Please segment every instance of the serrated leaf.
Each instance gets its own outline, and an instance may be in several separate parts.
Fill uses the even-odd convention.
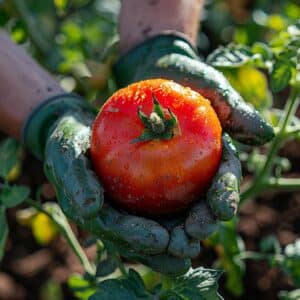
[[[30,193],[30,189],[28,187],[24,186],[8,186],[8,185],[3,187],[0,191],[0,203],[2,203],[5,207],[9,208],[14,207],[20,204],[24,201],[26,200]]]
[[[88,300],[109,300],[113,299],[124,300],[148,300],[152,299],[152,295],[148,293],[144,284],[139,274],[135,270],[130,269],[127,278],[121,279],[111,279],[103,281],[98,284],[96,293],[91,296]]]
[[[207,58],[207,63],[215,67],[220,68],[234,68],[239,67],[246,64],[252,58],[252,54],[249,48],[245,46],[232,44],[227,45],[229,46],[224,47],[222,46],[218,48],[210,54]]]
[[[274,92],[278,92],[287,87],[291,78],[292,74],[293,64],[288,60],[277,60],[273,66],[273,69],[271,75],[271,79],[270,83],[272,91]]]
[[[5,179],[8,175],[12,168],[14,167],[17,162],[17,158],[19,149],[19,145],[17,141],[13,139],[9,138],[6,138],[0,145],[0,177],[4,178]]]
[[[218,292],[218,281],[222,273],[223,272],[219,270],[207,269],[200,267],[196,269],[191,269],[188,273],[182,276],[176,278],[172,284],[172,289],[164,291],[159,299],[164,300],[185,300],[192,299],[205,300],[209,300],[224,299]]]
[[[5,211],[5,207],[1,205],[0,206],[0,261],[1,261],[4,255],[5,247],[8,234],[8,227],[6,219]]]

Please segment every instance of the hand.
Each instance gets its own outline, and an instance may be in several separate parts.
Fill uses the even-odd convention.
[[[251,145],[261,145],[271,140],[274,136],[273,128],[263,120],[257,111],[245,103],[239,94],[232,88],[227,80],[220,72],[200,61],[190,44],[182,37],[172,34],[166,34],[154,37],[144,42],[126,54],[115,64],[114,71],[118,86],[122,87],[134,82],[146,79],[155,78],[171,79],[185,86],[190,87],[209,99],[218,116],[224,131],[239,142]],[[228,221],[236,214],[239,200],[241,173],[241,166],[235,149],[228,134],[223,134],[223,151],[220,166],[206,195],[206,199],[200,199],[190,210],[184,220],[175,217],[167,222],[163,222],[170,234],[170,239],[166,253],[174,257],[191,258],[197,256],[200,250],[199,241],[206,238],[217,229],[217,221]]]
[[[49,180],[55,187],[59,203],[66,215],[80,226],[99,237],[109,248],[119,252],[124,257],[139,261],[150,266],[155,270],[168,274],[183,274],[190,268],[190,260],[168,256],[164,253],[169,241],[168,231],[157,222],[117,211],[104,201],[104,192],[98,179],[92,170],[88,155],[90,144],[91,124],[95,118],[96,112],[82,99],[76,95],[61,94],[44,102],[33,111],[26,122],[23,131],[23,143],[39,158],[44,160],[44,171]]]

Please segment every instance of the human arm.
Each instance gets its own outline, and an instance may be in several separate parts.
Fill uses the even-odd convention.
[[[7,134],[20,140],[22,126],[29,113],[38,105],[48,98],[63,93],[63,90],[55,79],[45,70],[40,67],[26,52],[23,48],[12,42],[6,32],[0,29],[0,116],[0,130]]]

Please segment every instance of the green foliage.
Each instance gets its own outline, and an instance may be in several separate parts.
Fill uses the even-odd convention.
[[[300,289],[297,289],[295,290],[287,292],[289,291],[281,291],[278,296],[279,296],[279,300],[296,300],[300,299]]]
[[[187,300],[191,299],[210,300],[223,299],[218,293],[218,281],[222,273],[221,271],[201,268],[196,269],[192,269],[186,274],[173,279],[168,287],[163,287],[161,284],[155,287],[152,292],[148,291],[140,275],[134,270],[130,269],[127,277],[116,279],[108,279],[98,283],[96,293],[91,296],[88,300],[108,300],[112,299],[127,300],[153,300],[157,299],[164,300]]]
[[[298,22],[289,27],[277,37],[270,42],[270,46],[263,43],[255,43],[252,48],[240,45],[236,45],[230,44],[229,46],[218,48],[210,55],[209,55],[207,60],[211,65],[224,71],[225,74],[233,84],[235,88],[243,94],[246,100],[254,104],[251,100],[251,96],[247,96],[243,85],[246,76],[236,79],[237,83],[234,82],[232,78],[234,73],[226,71],[226,68],[239,68],[247,66],[259,67],[268,70],[271,78],[270,81],[270,85],[273,92],[278,92],[287,87],[289,83],[294,84],[298,80],[300,67],[299,66],[299,61],[300,33],[300,23]],[[267,89],[262,74],[260,77],[257,72],[257,76],[253,78],[249,77],[244,86],[259,87],[257,80],[264,86],[264,92],[265,96],[260,99],[261,106],[256,103],[257,108],[267,106],[264,102],[267,97]],[[252,68],[248,68],[248,74],[251,75]]]
[[[286,246],[283,252],[283,257],[282,261],[279,261],[279,264],[283,271],[287,273],[292,279],[294,283],[297,287],[300,287],[300,239],[297,239],[295,242]]]
[[[172,287],[168,290],[162,292],[159,300],[186,300],[193,299],[206,300],[210,300],[223,299],[218,293],[218,281],[222,273],[222,271],[210,269],[200,267],[196,269],[191,269],[188,273],[182,276],[175,278],[174,282],[172,282]]]
[[[1,142],[0,147],[0,178],[7,179],[9,173],[16,164],[18,159],[18,152],[19,154],[20,147],[17,141],[13,139],[9,138],[8,138]]]
[[[87,300],[91,297],[90,296],[94,294],[96,289],[96,286],[89,281],[89,280],[78,274],[73,274],[75,275],[71,275],[68,279],[68,285],[70,289],[74,292],[74,294],[78,299],[83,300]]]
[[[19,159],[20,151],[20,146],[18,142],[11,138],[7,138],[1,142],[0,147],[0,179],[2,179],[6,182],[3,184],[0,183],[0,260],[3,258],[6,241],[8,234],[8,227],[6,219],[6,209],[14,207],[20,204],[26,200],[29,195],[30,191],[29,187],[23,186],[12,186],[7,183],[9,175],[12,170],[17,163]]]
[[[242,279],[244,274],[245,268],[243,261],[238,258],[238,255],[244,251],[244,246],[243,242],[241,238],[237,233],[237,220],[235,217],[233,220],[220,224],[219,230],[217,234],[211,237],[211,242],[215,247],[219,257],[219,266],[225,270],[226,273],[225,282],[226,287],[233,295],[240,296],[243,294],[243,288]]]
[[[152,295],[147,291],[145,286],[139,274],[133,270],[131,268],[128,273],[128,277],[121,279],[111,279],[105,280],[101,282],[97,285],[97,289],[95,294],[90,297],[89,300],[108,300],[112,299],[127,300],[140,300],[144,299],[150,300]]]
[[[30,189],[26,186],[20,186],[13,185],[15,186],[11,186],[5,185],[0,191],[0,203],[6,207],[9,208],[14,207],[20,204],[25,201],[28,197],[30,193]]]
[[[0,261],[3,257],[5,248],[6,241],[8,234],[8,227],[6,219],[5,211],[5,207],[4,206],[0,204]]]

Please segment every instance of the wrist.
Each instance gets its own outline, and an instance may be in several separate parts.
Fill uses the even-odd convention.
[[[195,46],[199,24],[199,18],[204,0],[171,0],[157,1],[123,0],[119,23],[120,25],[119,31],[120,35],[120,47],[121,53],[125,53],[132,48],[151,37],[155,36],[166,31],[172,31],[179,32]]]
[[[22,142],[38,159],[42,159],[44,155],[44,149],[48,138],[54,123],[62,116],[66,113],[70,111],[74,111],[93,112],[93,108],[85,101],[79,96],[75,94],[64,93],[49,98],[45,100],[32,110],[32,111],[28,116],[23,125],[21,137]]]
[[[173,54],[177,54],[194,59],[198,59],[196,50],[188,40],[183,35],[176,32],[171,32],[169,31],[150,38],[131,49],[116,62],[113,69],[118,87],[123,87],[133,82],[149,78],[162,77],[160,72],[156,72],[157,61],[162,57],[169,56]]]

